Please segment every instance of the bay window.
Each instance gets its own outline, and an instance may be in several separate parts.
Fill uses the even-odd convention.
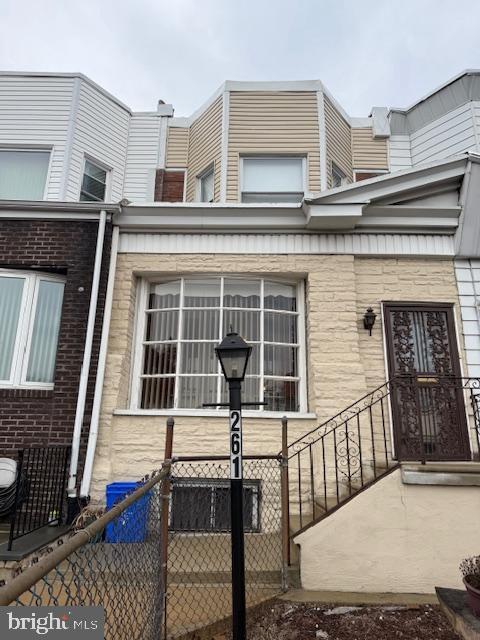
[[[0,149],[0,199],[11,200],[28,200],[39,201],[44,199],[50,156],[50,150],[10,149]]]
[[[48,275],[0,270],[0,387],[36,387],[49,388],[53,386],[58,336],[60,324],[64,285],[63,279]]]
[[[204,276],[154,282],[145,281],[140,282],[139,313],[137,321],[138,343],[136,352],[132,401],[133,408],[148,409],[201,409],[203,403],[227,402],[227,389],[214,348],[229,331],[236,331],[253,346],[243,386],[244,401],[267,403],[257,411],[304,412],[303,337],[303,284],[257,278],[225,276]]]

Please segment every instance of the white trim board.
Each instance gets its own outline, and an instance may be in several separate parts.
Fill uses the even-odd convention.
[[[454,236],[439,234],[434,235],[420,234],[305,234],[235,234],[210,234],[148,233],[120,232],[119,253],[140,253],[195,254],[210,253],[233,254],[336,254],[414,256],[452,257],[454,253]]]

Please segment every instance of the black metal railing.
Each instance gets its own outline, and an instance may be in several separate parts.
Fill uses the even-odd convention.
[[[14,541],[46,526],[54,526],[62,524],[63,520],[65,499],[65,492],[71,447],[67,446],[48,446],[46,447],[33,447],[19,450],[17,468],[14,505],[11,514],[8,550],[12,549]]]
[[[480,378],[428,375],[400,376],[388,381],[336,415],[288,445],[291,531],[296,532],[335,509],[361,490],[389,472],[402,461],[447,461],[478,459],[480,450]]]

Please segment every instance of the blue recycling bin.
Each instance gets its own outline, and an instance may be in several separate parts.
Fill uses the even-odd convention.
[[[147,531],[148,516],[150,504],[150,492],[149,491],[126,509],[123,513],[106,526],[106,534],[105,538],[106,542],[115,543],[137,543],[142,542],[146,539]],[[114,482],[106,486],[106,504],[108,510],[119,502],[129,493],[138,488],[139,484],[135,482]]]

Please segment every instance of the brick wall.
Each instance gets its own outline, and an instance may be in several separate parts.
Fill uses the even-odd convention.
[[[97,221],[60,221],[12,220],[2,222],[0,229],[0,267],[12,269],[29,269],[64,274],[66,278],[58,345],[54,386],[53,390],[15,389],[0,389],[0,456],[12,456],[15,450],[24,446],[51,444],[70,444],[74,425],[79,380],[84,351],[84,344],[89,307],[98,225]],[[99,296],[86,409],[82,437],[82,453],[85,447],[93,398],[94,384],[104,306],[111,237],[111,224],[107,222]]]
[[[184,183],[185,175],[184,171],[174,171],[159,169],[156,172],[154,199],[155,201],[178,202],[183,202],[184,188]]]

